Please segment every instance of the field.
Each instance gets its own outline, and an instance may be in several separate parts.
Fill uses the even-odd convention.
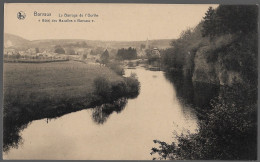
[[[3,149],[6,151],[11,147],[17,147],[21,139],[19,132],[26,127],[31,121],[46,118],[56,118],[65,114],[88,108],[94,108],[107,102],[114,102],[120,98],[131,97],[139,94],[139,84],[137,80],[131,77],[127,78],[117,74],[112,70],[104,66],[100,66],[99,64],[89,64],[77,61],[68,61],[64,62],[40,63],[4,63],[4,115],[3,113],[4,125],[4,145]]]
[[[82,97],[89,93],[93,93],[93,80],[97,77],[102,76],[106,78],[112,82],[121,81],[122,77],[119,76],[109,69],[103,66],[86,64],[80,62],[72,61],[65,62],[41,63],[40,64],[24,63],[4,63],[4,96],[9,95],[15,96],[21,94],[24,96],[37,95],[38,98],[42,95],[46,95],[52,98],[73,98]]]

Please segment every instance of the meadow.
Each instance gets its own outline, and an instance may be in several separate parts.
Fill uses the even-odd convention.
[[[131,98],[137,96],[139,93],[139,83],[137,79],[133,77],[124,77],[118,74],[115,69],[97,64],[92,64],[76,61],[67,61],[63,62],[41,63],[4,63],[4,109],[3,113],[4,123],[3,137],[4,145],[3,150],[8,151],[10,147],[17,147],[21,139],[19,132],[25,128],[31,121],[46,118],[56,118],[65,114],[89,108],[94,108],[106,103],[112,103],[121,98]]]
[[[85,64],[80,62],[72,61],[65,62],[58,62],[34,64],[35,63],[4,63],[4,92],[5,96],[8,95],[17,96],[15,95],[22,94],[25,96],[36,95],[38,98],[42,95],[46,95],[52,98],[75,98],[82,97],[89,93],[93,92],[93,82],[96,77],[102,76],[108,79],[109,81],[114,82],[123,81],[122,77],[118,75],[106,67],[97,65],[89,64]]]

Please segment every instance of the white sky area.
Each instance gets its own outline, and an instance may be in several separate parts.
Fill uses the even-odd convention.
[[[50,39],[75,39],[98,40],[132,41],[144,40],[149,39],[173,39],[178,38],[181,32],[189,27],[195,27],[203,18],[209,6],[216,7],[219,5],[199,4],[105,4],[101,3],[97,4],[93,3],[63,4],[53,3],[55,4],[33,4],[11,3],[5,3],[4,28],[5,33],[17,35],[29,40]],[[66,22],[58,22],[54,23],[50,22],[39,22],[39,19],[59,19],[58,14],[84,14],[88,13],[93,14],[98,14],[100,17],[92,18],[84,17],[79,19],[92,19],[96,21],[92,23],[80,22],[74,22],[70,23]],[[27,14],[25,20],[18,20],[17,15],[18,11],[23,11]],[[51,13],[52,17],[38,16],[34,16],[35,11],[39,13]],[[62,19],[68,19],[63,17]]]

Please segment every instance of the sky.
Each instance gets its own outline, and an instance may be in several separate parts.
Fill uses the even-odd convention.
[[[51,39],[81,39],[92,40],[133,41],[159,39],[177,39],[182,31],[190,27],[195,27],[202,19],[209,6],[216,7],[218,5],[198,4],[107,4],[101,3],[97,4],[93,3],[85,4],[80,3],[76,4],[69,3],[65,4],[51,3],[53,4],[34,4],[12,3],[5,3],[4,20],[4,32],[20,36],[28,40]],[[27,15],[22,21],[17,18],[17,13],[21,11]],[[35,16],[34,12],[41,13],[51,13],[51,16]],[[42,22],[42,19],[58,20],[58,22]],[[70,19],[74,22],[60,22],[59,19],[65,20]],[[77,22],[77,19],[85,20],[89,20],[92,22]],[[88,14],[94,15],[98,15],[98,17],[88,17]],[[69,15],[78,16],[78,17],[65,17]],[[80,13],[84,17],[79,17]],[[64,17],[59,17],[60,14]]]

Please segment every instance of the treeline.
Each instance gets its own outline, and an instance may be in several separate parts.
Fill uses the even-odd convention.
[[[223,68],[227,70],[238,72],[242,75],[242,78],[251,84],[256,84],[257,80],[257,16],[258,11],[257,6],[235,5],[220,5],[218,8],[214,9],[210,7],[206,13],[202,21],[194,28],[190,28],[182,32],[180,38],[171,42],[171,48],[161,51],[163,63],[166,65],[166,69],[170,70],[170,69],[184,73],[191,77],[194,75],[194,70],[195,64],[194,57],[202,52],[203,59],[206,59],[207,63],[220,63]]]
[[[123,48],[118,50],[117,55],[116,55],[118,59],[125,60],[132,60],[137,58],[137,52],[135,48],[130,47],[127,49]]]
[[[224,72],[229,73],[225,76],[227,80],[230,71],[238,73],[244,79],[243,83],[238,82],[228,86],[220,86],[221,89],[217,98],[212,99],[209,107],[201,108],[207,111],[199,124],[199,132],[195,134],[181,135],[177,135],[178,142],[169,144],[156,139],[154,142],[160,144],[159,148],[152,148],[152,154],[159,154],[159,159],[178,160],[182,159],[189,160],[257,160],[257,114],[257,59],[258,55],[257,40],[257,23],[258,9],[256,5],[221,5],[215,9],[210,7],[206,13],[202,21],[193,29],[188,29],[181,34],[180,38],[172,42],[172,47],[162,51],[162,59],[169,73],[179,72],[190,79],[196,75],[206,74],[201,78],[205,78],[214,73],[218,73],[218,68],[206,69],[213,66],[220,68]],[[206,68],[196,69],[196,66],[201,65],[211,65]]]
[[[73,47],[84,48],[91,47],[84,41],[80,41],[82,42],[75,42],[69,43],[62,45],[65,47]]]

